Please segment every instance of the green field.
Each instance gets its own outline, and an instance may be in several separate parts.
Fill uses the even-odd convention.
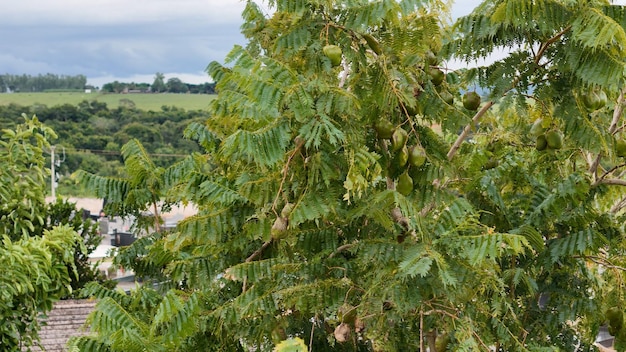
[[[8,105],[12,103],[24,106],[29,106],[41,104],[49,107],[66,104],[76,105],[84,100],[93,100],[106,103],[108,108],[116,108],[121,105],[134,105],[137,109],[157,111],[161,110],[161,106],[172,106],[189,110],[200,110],[207,109],[209,104],[216,96],[204,94],[171,94],[167,93],[149,94],[134,93],[130,94],[98,93],[70,92],[48,92],[46,93],[20,93],[0,94],[0,105]]]

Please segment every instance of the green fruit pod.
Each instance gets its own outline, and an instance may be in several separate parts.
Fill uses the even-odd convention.
[[[467,92],[463,95],[462,102],[464,107],[468,110],[474,111],[477,110],[481,103],[481,99],[479,95],[474,91],[469,91],[471,92]]]
[[[409,155],[408,160],[411,165],[417,167],[421,167],[426,161],[426,154],[423,148],[416,146],[411,146],[409,149]]]
[[[363,34],[363,37],[372,51],[378,55],[379,55],[383,52],[379,43],[372,35],[368,34]]]
[[[396,190],[401,194],[405,196],[409,195],[413,190],[413,181],[406,171],[404,173],[399,176],[398,181],[396,186]]]
[[[600,109],[604,107],[607,103],[607,98],[606,94],[603,90],[599,89],[591,89],[581,96],[583,104],[588,111],[592,112]]]
[[[426,63],[431,66],[434,66],[438,64],[438,59],[436,55],[433,51],[429,50],[426,53],[425,60],[426,58]]]
[[[396,164],[399,168],[404,167],[407,163],[409,159],[409,153],[408,149],[405,144],[398,152],[395,159]]]
[[[619,157],[626,157],[626,141],[622,139],[618,139],[616,142],[615,148],[616,154]]]
[[[340,47],[336,45],[327,45],[323,47],[323,52],[330,60],[333,67],[338,66],[341,64],[342,58],[342,51]]]
[[[374,127],[375,130],[379,139],[389,139],[391,138],[395,128],[393,124],[389,121],[384,119],[380,119],[382,120],[377,121]]]
[[[445,90],[440,93],[440,96],[444,102],[448,105],[453,105],[454,103],[454,97],[451,93],[446,90]]]
[[[543,134],[545,133],[545,129],[543,126],[543,119],[539,118],[533,124],[530,129],[530,135],[534,137],[538,137]]]
[[[548,148],[553,149],[561,149],[563,145],[563,136],[561,132],[554,130],[553,130],[546,133],[545,136],[547,143]]]
[[[408,134],[404,129],[400,128],[396,128],[391,137],[391,145],[392,149],[394,152],[399,150],[405,145],[408,138]]]
[[[546,149],[548,145],[547,142],[545,135],[542,134],[536,137],[536,143],[535,147],[537,151],[542,151]]]
[[[429,73],[431,77],[431,81],[435,86],[439,86],[445,79],[445,73],[441,70],[437,68],[431,68],[429,72]]]

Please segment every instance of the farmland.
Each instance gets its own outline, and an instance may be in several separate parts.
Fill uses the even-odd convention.
[[[22,93],[0,94],[0,105],[4,105],[15,104],[24,106],[43,105],[50,107],[64,104],[77,105],[82,101],[86,100],[90,101],[94,100],[106,104],[111,109],[119,107],[120,105],[131,106],[148,111],[160,111],[162,106],[172,106],[189,110],[203,110],[208,108],[210,101],[214,99],[215,95],[199,94],[172,94],[168,93],[150,94],[126,94],[104,93],[64,92],[47,92],[45,93]]]

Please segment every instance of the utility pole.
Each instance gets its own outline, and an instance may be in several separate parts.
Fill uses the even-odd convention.
[[[55,167],[55,147],[57,146],[50,146],[51,152],[51,194],[53,199],[52,202],[56,198],[55,193],[55,180],[56,176]]]

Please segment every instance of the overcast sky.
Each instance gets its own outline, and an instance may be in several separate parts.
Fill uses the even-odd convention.
[[[23,0],[17,1],[2,0],[2,19],[0,28],[0,73],[37,75],[47,73],[73,75],[82,74],[88,76],[88,83],[98,86],[115,80],[152,83],[156,72],[163,72],[166,78],[177,77],[188,83],[199,83],[210,81],[204,69],[213,60],[222,61],[234,44],[244,44],[244,38],[240,33],[241,13],[245,4],[243,0]],[[453,9],[453,18],[469,13],[480,1],[476,0],[456,0]]]

